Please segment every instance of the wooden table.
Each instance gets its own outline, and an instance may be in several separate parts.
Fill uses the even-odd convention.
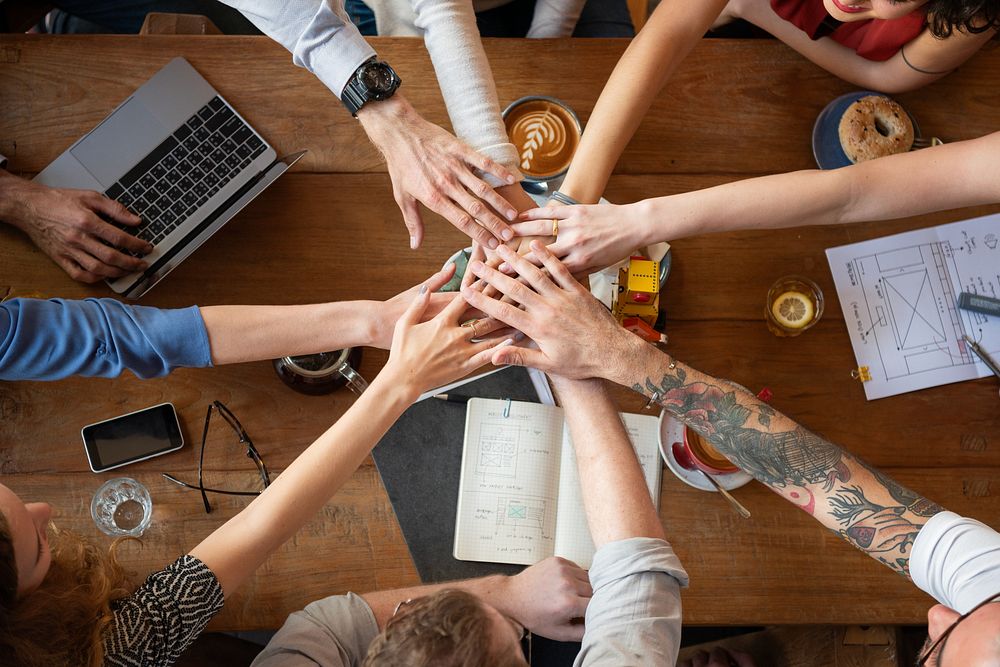
[[[293,67],[286,51],[262,37],[69,37],[3,36],[0,40],[0,151],[11,158],[11,169],[29,176],[43,167],[174,55],[186,56],[282,153],[308,147],[308,156],[142,301],[164,307],[238,303],[296,303],[390,296],[433,272],[465,240],[454,228],[431,215],[423,249],[411,253],[383,164],[358,125],[310,73]],[[1000,413],[995,379],[960,383],[869,403],[849,375],[854,359],[824,253],[828,247],[1000,210],[996,205],[885,223],[713,235],[676,242],[674,268],[665,299],[672,351],[677,357],[709,373],[775,391],[775,406],[951,509],[999,525],[1000,511],[995,480],[1000,472]],[[737,492],[754,517],[744,522],[722,500],[692,489],[665,472],[660,502],[664,525],[692,580],[684,594],[685,620],[692,624],[921,623],[932,600],[755,483]],[[706,39],[656,102],[619,164],[606,195],[619,202],[699,188],[754,175],[814,167],[809,144],[813,119],[830,99],[851,89],[774,42]],[[4,482],[27,500],[51,500],[58,523],[106,543],[89,518],[90,495],[106,477],[89,472],[79,439],[80,425],[169,399],[178,407],[189,443],[197,440],[207,402],[220,398],[242,419],[272,469],[281,470],[352,403],[348,392],[313,399],[290,392],[264,362],[212,369],[179,371],[164,380],[73,379],[55,383],[14,382],[0,387],[0,465]],[[322,595],[417,584],[418,579],[378,474],[369,460],[334,499],[233,598],[212,624],[215,629],[277,628],[287,614]],[[502,105],[529,92],[559,96],[586,119],[626,42],[607,40],[540,41],[486,40]],[[141,544],[123,545],[124,561],[140,575],[161,567],[191,547],[246,504],[246,499],[212,498],[219,511],[205,515],[196,493],[178,490],[160,477],[162,470],[194,478],[196,446],[127,469],[153,492],[155,521]],[[928,132],[955,140],[993,132],[1000,120],[1000,53],[987,49],[961,70],[922,92],[898,96]],[[824,318],[815,328],[797,339],[777,339],[766,331],[761,312],[766,289],[777,276],[803,272],[820,283],[828,302]],[[18,232],[0,226],[0,284],[60,297],[109,296],[106,287],[75,284]],[[407,96],[426,118],[449,125],[426,51],[418,40],[376,39],[376,49],[399,69]],[[210,448],[206,469],[222,482],[251,486],[255,477],[240,453],[221,446]],[[360,370],[370,379],[384,363],[385,353],[368,350]],[[641,412],[642,400],[622,389],[617,396],[623,409]]]

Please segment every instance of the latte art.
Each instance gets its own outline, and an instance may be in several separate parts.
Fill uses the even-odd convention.
[[[575,119],[564,107],[546,100],[533,99],[511,108],[508,112],[505,119],[508,134],[519,153],[520,168],[526,175],[537,178],[547,178],[564,172],[568,167],[579,142],[580,131]]]

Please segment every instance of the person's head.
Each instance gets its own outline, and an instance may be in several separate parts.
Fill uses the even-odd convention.
[[[944,637],[924,664],[927,667],[1000,667],[1000,594],[974,609],[964,618],[956,611],[939,603],[928,610],[928,637],[925,650]]]
[[[402,604],[380,635],[372,642],[364,663],[365,667],[379,667],[393,665],[406,665],[413,667],[522,667],[527,665],[519,645],[524,628],[469,592],[453,589],[449,589]]]
[[[128,580],[112,554],[102,552],[73,534],[56,530],[48,524],[52,510],[47,503],[24,503],[7,487],[0,483],[0,664],[34,665],[99,665],[102,661],[100,634],[111,620],[110,601],[128,594]],[[48,534],[52,531],[51,547]]]
[[[977,33],[1000,28],[1000,0],[823,0],[825,8],[832,17],[843,22],[850,22],[873,19],[893,20],[901,18],[917,10],[925,11],[931,31],[937,38],[947,38],[957,31]]]

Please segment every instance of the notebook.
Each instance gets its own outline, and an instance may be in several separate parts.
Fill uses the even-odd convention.
[[[532,564],[554,555],[566,558],[589,569],[595,550],[586,520],[572,442],[560,408],[533,403],[474,398],[468,401],[455,531],[454,557],[460,560],[523,564]],[[641,464],[651,498],[658,505],[662,469],[658,452],[658,419],[652,416],[623,413],[622,418]]]

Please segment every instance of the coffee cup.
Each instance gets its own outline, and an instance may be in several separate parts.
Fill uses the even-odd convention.
[[[582,135],[582,126],[574,111],[563,102],[555,98],[544,96],[527,96],[512,102],[502,113],[508,137],[518,151],[519,168],[525,178],[524,184],[533,185],[539,193],[556,190],[567,172]]]
[[[361,348],[344,348],[346,349],[307,355],[283,357],[272,361],[275,371],[284,383],[294,390],[304,394],[315,395],[327,394],[342,386],[346,386],[356,394],[361,394],[369,384],[355,369],[360,365],[361,355]]]
[[[684,430],[683,446],[696,466],[704,472],[715,475],[735,473],[740,469],[731,462],[703,437],[690,428],[686,426]]]

